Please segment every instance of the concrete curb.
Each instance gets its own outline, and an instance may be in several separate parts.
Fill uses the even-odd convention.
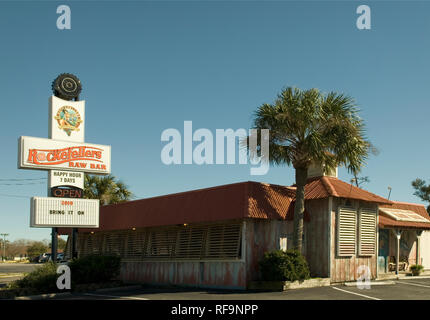
[[[370,281],[370,286],[387,285],[394,285],[395,283],[394,281],[390,280],[386,280],[382,281]],[[346,282],[345,281],[344,286],[351,287],[355,287],[357,286],[357,282],[356,281],[354,282]]]
[[[143,287],[140,285],[132,285],[128,286],[119,287],[107,288],[103,288],[95,290],[94,292],[111,292],[124,291],[137,289],[141,289]]]
[[[268,291],[285,291],[299,289],[311,288],[329,286],[331,285],[330,278],[316,278],[300,281],[293,281],[295,282],[287,281],[251,281],[248,283],[247,290]]]
[[[430,275],[424,275],[422,276],[410,276],[402,277],[398,278],[398,280],[402,280],[417,279],[430,279]]]
[[[393,276],[385,278],[378,278],[377,281],[395,280],[403,280],[420,279],[430,279],[430,275],[416,276],[397,276],[393,275]]]
[[[63,293],[59,293],[41,294],[39,295],[25,296],[16,297],[13,299],[18,300],[42,300],[54,298],[64,297],[68,297],[73,295],[73,293],[69,292],[64,292]],[[116,287],[110,288],[106,288],[98,289],[94,291],[87,291],[90,292],[114,292],[131,290],[143,288],[142,287],[141,285],[133,285],[131,286]]]

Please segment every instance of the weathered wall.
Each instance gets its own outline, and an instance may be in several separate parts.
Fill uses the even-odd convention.
[[[420,263],[424,266],[425,269],[429,270],[430,268],[430,231],[423,231],[421,237],[420,242],[421,240],[420,247],[420,255],[421,259]]]
[[[241,229],[240,258],[210,259],[203,259],[199,260],[195,259],[173,259],[169,260],[163,259],[159,259],[139,261],[135,261],[124,259],[122,263],[120,278],[124,281],[166,285],[173,285],[212,288],[239,289],[246,289],[246,267],[244,255],[244,240],[246,228],[241,220],[242,227]]]
[[[122,265],[120,277],[123,281],[153,284],[176,285],[198,287],[236,289],[246,289],[246,280],[245,263],[242,261],[206,261],[202,262],[198,261],[148,261],[144,262],[123,262]]]
[[[337,219],[338,206],[343,205],[343,199],[339,198],[333,198],[333,203],[331,215],[331,259],[330,276],[332,282],[356,281],[359,276],[357,271],[358,271],[359,266],[363,265],[369,267],[371,274],[371,279],[375,279],[377,272],[377,254],[370,256],[359,256],[358,253],[350,257],[346,257],[338,256],[336,251]],[[351,203],[353,207],[358,208],[362,207],[367,208],[371,208],[377,210],[377,204],[353,200]],[[378,233],[375,238],[378,239]]]
[[[306,208],[310,216],[310,222],[304,222],[304,229],[305,237],[303,245],[303,253],[309,265],[311,276],[316,277],[328,277],[329,266],[328,259],[329,249],[328,245],[329,241],[328,216],[328,199],[323,199],[319,200],[311,200],[306,202]],[[248,265],[247,272],[248,281],[258,280],[258,263],[261,259],[266,251],[275,250],[280,249],[279,243],[280,237],[287,237],[287,241],[288,249],[292,249],[293,221],[279,220],[260,220],[255,219],[246,221],[246,260]]]
[[[247,265],[247,281],[254,281],[259,279],[258,263],[264,255],[266,251],[276,250],[280,249],[279,242],[280,237],[287,237],[292,231],[293,225],[293,221],[278,220],[248,219],[246,220],[245,235],[245,257]],[[288,240],[288,244],[292,241]]]
[[[123,281],[140,282],[152,284],[169,284],[198,287],[219,288],[246,289],[246,285],[250,281],[259,279],[258,268],[258,263],[261,259],[266,251],[279,249],[279,237],[291,237],[293,229],[293,222],[282,220],[250,219],[246,219],[245,224],[242,230],[242,255],[240,260],[234,261],[154,261],[132,262],[123,262],[120,277]],[[289,247],[292,242],[289,240]]]
[[[305,229],[305,243],[306,247],[305,254],[310,270],[312,277],[329,277],[329,231],[328,208],[329,198],[324,199],[306,201],[306,208],[310,215],[310,221],[304,223]]]

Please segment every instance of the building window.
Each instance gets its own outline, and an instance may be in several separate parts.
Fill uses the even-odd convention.
[[[356,253],[356,242],[357,232],[356,234],[357,226],[357,212],[355,209],[344,207],[340,207],[338,211],[337,228],[337,256],[354,256]]]
[[[377,218],[376,211],[372,209],[367,209],[361,208],[359,214],[359,255],[366,256],[370,256],[376,254],[376,222]]]

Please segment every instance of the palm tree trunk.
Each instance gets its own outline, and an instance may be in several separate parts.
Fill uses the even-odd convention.
[[[307,168],[295,168],[296,184],[297,189],[296,190],[296,195],[294,215],[294,228],[293,243],[293,247],[300,252],[302,252],[303,234],[303,221],[304,211],[305,191],[305,187],[307,179]]]

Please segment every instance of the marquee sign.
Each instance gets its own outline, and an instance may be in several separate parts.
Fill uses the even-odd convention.
[[[19,140],[18,152],[19,150],[18,168],[23,169],[33,169],[46,170],[55,169],[59,170],[88,172],[94,174],[109,174],[111,171],[110,161],[111,163],[111,150],[110,146],[71,142],[40,138],[21,136]]]
[[[85,134],[85,101],[69,101],[61,99],[55,96],[51,96],[49,100],[49,138],[57,140],[79,142],[84,142]]]
[[[31,204],[30,227],[68,227],[91,228],[99,228],[99,200],[95,199],[75,199],[63,198],[41,197],[33,197],[31,200]]]

